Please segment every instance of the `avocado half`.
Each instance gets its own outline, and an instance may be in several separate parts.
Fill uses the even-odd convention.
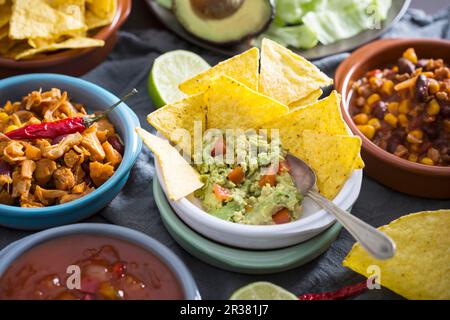
[[[275,12],[272,0],[174,0],[173,5],[173,11],[178,20],[188,32],[201,39],[211,43],[222,45],[237,43],[258,35],[268,28],[274,17]]]

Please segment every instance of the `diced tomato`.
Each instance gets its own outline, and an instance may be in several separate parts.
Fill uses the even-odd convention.
[[[239,166],[236,166],[228,175],[228,179],[234,183],[238,185],[239,184],[244,180],[245,176],[243,169]]]
[[[288,161],[289,160],[284,160],[279,162],[278,174],[280,174],[284,171],[289,172],[291,169],[291,167]]]
[[[276,175],[274,174],[272,175],[263,175],[259,181],[259,185],[260,187],[264,187],[267,183],[268,184],[273,187],[274,186],[276,185]]]
[[[213,188],[214,193],[217,199],[221,200],[221,201],[229,199],[231,195],[230,190],[221,186],[217,184],[215,184]]]
[[[126,265],[123,263],[121,262],[117,262],[113,264],[112,269],[112,273],[118,278],[120,278],[124,277],[126,269]]]
[[[290,222],[291,220],[290,214],[288,209],[285,208],[272,215],[272,218],[275,224],[282,224]]]
[[[226,146],[225,142],[223,138],[219,138],[216,142],[213,149],[211,151],[211,156],[215,157],[217,155],[225,155],[226,151]]]
[[[98,280],[88,277],[83,277],[81,280],[81,286],[80,291],[84,293],[88,293],[92,294],[96,293],[98,289],[100,284]]]

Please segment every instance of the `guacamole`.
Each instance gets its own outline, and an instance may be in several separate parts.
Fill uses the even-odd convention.
[[[303,197],[296,188],[289,173],[289,165],[285,159],[286,153],[279,143],[269,142],[265,136],[257,134],[244,134],[233,139],[233,148],[229,147],[222,137],[205,136],[203,140],[203,162],[195,166],[199,173],[204,186],[195,192],[195,196],[201,200],[204,209],[210,214],[222,219],[236,223],[256,225],[264,225],[285,223],[298,219],[301,212],[301,205]]]

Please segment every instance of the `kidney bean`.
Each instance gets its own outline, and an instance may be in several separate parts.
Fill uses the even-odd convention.
[[[441,103],[440,104],[441,109],[440,110],[440,114],[445,118],[450,118],[450,104],[447,100],[447,102]]]
[[[416,66],[419,68],[426,68],[427,65],[429,60],[427,59],[421,59],[417,62]]]
[[[89,176],[90,174],[89,161],[86,161],[82,163],[81,166],[81,167],[86,174],[86,176]]]
[[[373,109],[372,114],[377,118],[381,120],[383,119],[387,111],[387,107],[386,103],[382,101],[379,101],[374,104],[373,105]]]
[[[425,102],[428,94],[428,80],[426,76],[422,74],[418,76],[418,77],[415,84],[415,89],[416,97],[419,101],[424,102]]]
[[[386,150],[391,153],[395,153],[396,150],[399,145],[401,144],[402,140],[400,136],[398,135],[393,135],[388,141]]]
[[[428,137],[429,139],[433,140],[437,138],[438,138],[439,134],[438,128],[437,128],[433,126],[425,126],[424,125],[423,130]]]
[[[123,155],[124,149],[124,147],[120,139],[117,135],[113,135],[109,137],[108,137],[107,141],[112,145],[112,147],[122,155]]]
[[[405,58],[400,58],[398,61],[399,73],[401,74],[406,73],[410,74],[414,72],[415,70],[415,66],[412,62]]]
[[[11,174],[11,169],[9,165],[6,161],[0,160],[0,175],[6,175],[10,176]]]

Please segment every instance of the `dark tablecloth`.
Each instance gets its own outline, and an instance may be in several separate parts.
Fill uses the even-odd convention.
[[[106,208],[86,222],[102,222],[118,224],[141,231],[155,238],[173,250],[189,267],[198,283],[203,299],[226,299],[236,289],[250,282],[264,280],[273,282],[297,294],[335,290],[343,286],[362,280],[362,277],[343,267],[341,262],[355,241],[345,230],[341,232],[337,239],[326,252],[312,262],[293,270],[272,275],[252,276],[228,272],[211,266],[193,257],[176,244],[164,228],[152,195],[151,182],[154,175],[153,157],[146,147],[138,159],[127,184],[117,198]],[[119,96],[135,87],[140,90],[140,94],[130,99],[127,104],[138,114],[143,128],[150,129],[144,117],[155,108],[146,92],[147,79],[154,59],[164,52],[177,49],[193,50],[202,56],[212,65],[225,58],[198,48],[164,30],[150,29],[149,30],[121,31],[118,45],[106,61],[83,78],[102,86]],[[364,177],[361,193],[352,210],[353,214],[375,226],[383,225],[405,214],[425,210],[450,208],[450,200],[442,201],[417,198],[398,193],[375,182],[368,177]],[[405,36],[449,38],[449,10],[442,11],[433,17],[416,10],[410,10],[401,22],[385,35],[389,37]],[[0,249],[30,233],[0,227]],[[348,54],[341,54],[315,62],[323,71],[332,76],[336,67]],[[396,296],[384,289],[372,291],[357,298],[387,298]],[[152,17],[145,9],[134,17],[133,25],[142,25]]]

